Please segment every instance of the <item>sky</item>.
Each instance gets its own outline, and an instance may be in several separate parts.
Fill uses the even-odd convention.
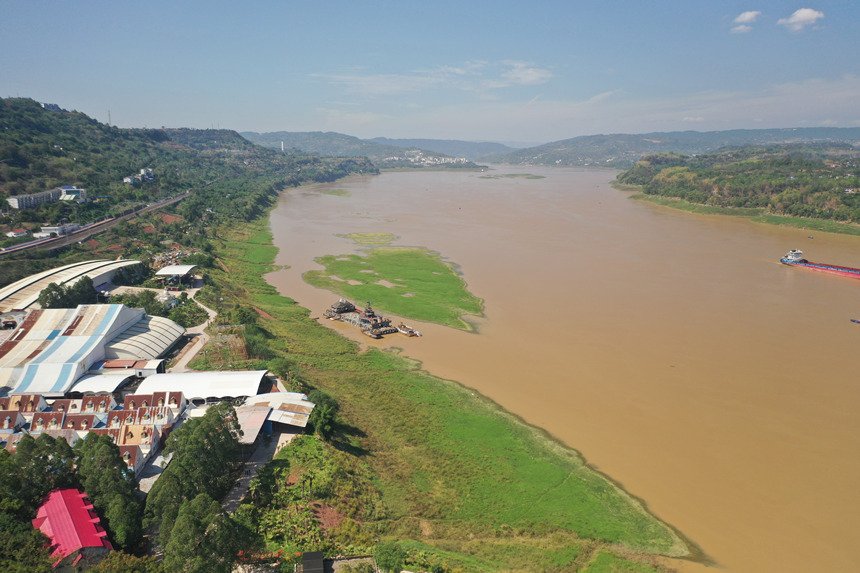
[[[127,128],[156,127],[220,128],[241,131],[332,131],[360,137],[425,138],[536,144],[595,134],[827,126],[860,128],[860,2],[849,0],[710,0],[649,1],[509,0],[410,1],[199,0],[97,1],[0,0],[0,97],[26,97],[84,113],[100,121]]]

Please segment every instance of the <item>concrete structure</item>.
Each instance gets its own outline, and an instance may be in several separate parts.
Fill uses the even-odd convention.
[[[7,198],[7,203],[14,209],[21,209],[37,207],[43,203],[52,203],[58,201],[62,194],[62,190],[58,187],[53,189],[31,194],[11,196]]]
[[[40,226],[40,232],[32,234],[36,238],[40,238],[49,237],[53,235],[59,236],[73,233],[73,232],[81,228],[79,224],[63,224],[59,225]]]
[[[86,190],[72,185],[65,185],[60,187],[62,193],[58,200],[63,201],[74,201],[78,203],[86,202],[87,196]]]

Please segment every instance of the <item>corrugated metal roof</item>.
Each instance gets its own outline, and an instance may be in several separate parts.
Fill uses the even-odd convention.
[[[165,276],[184,275],[190,273],[197,265],[171,265],[164,267],[155,273],[156,276]]]
[[[112,393],[126,381],[133,377],[132,375],[122,376],[114,374],[103,374],[99,375],[86,375],[79,379],[67,392],[93,393]]]
[[[109,550],[113,548],[107,538],[107,532],[102,529],[92,504],[87,501],[85,494],[76,489],[59,489],[51,492],[38,511],[36,519],[32,521],[33,527],[42,531],[52,542],[52,557],[62,558],[86,547],[103,547]]]
[[[236,409],[237,419],[244,435],[238,441],[243,444],[252,444],[256,439],[263,425],[266,421],[271,408],[264,406],[241,406]]]
[[[16,392],[40,393],[50,396],[62,395],[97,362],[117,352],[116,348],[129,348],[130,358],[150,360],[165,352],[184,333],[184,329],[168,319],[147,317],[142,309],[131,309],[122,305],[82,305],[74,309],[33,310],[16,330],[14,335],[0,346],[0,386]]]
[[[67,265],[32,275],[0,289],[0,313],[13,309],[25,309],[38,306],[36,302],[41,291],[51,283],[71,285],[85,276],[90,276],[93,280],[124,267],[140,264],[138,260],[93,260]]]
[[[138,394],[150,394],[155,392],[172,391],[181,391],[188,400],[198,399],[249,396],[256,395],[262,379],[266,375],[267,369],[257,371],[227,371],[172,373],[156,374],[146,377],[137,390]]]

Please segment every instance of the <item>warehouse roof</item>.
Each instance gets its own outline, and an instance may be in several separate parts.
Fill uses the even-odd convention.
[[[93,260],[63,266],[29,276],[0,289],[0,312],[16,309],[38,308],[37,300],[41,291],[51,283],[56,283],[68,286],[76,282],[85,276],[89,276],[96,286],[110,279],[118,269],[139,264],[138,260]]]
[[[184,329],[167,319],[151,320],[142,309],[133,309],[115,304],[111,305],[81,305],[74,309],[37,309],[30,312],[8,339],[0,343],[0,392],[12,390],[17,393],[40,393],[51,397],[63,394],[97,362],[107,358],[121,357],[125,345],[136,348],[135,358],[152,359],[168,349],[183,333]]]
[[[185,275],[191,272],[197,265],[171,265],[164,267],[155,273],[156,276],[166,276]]]
[[[94,394],[103,393],[112,393],[126,381],[134,376],[128,375],[126,376],[114,374],[98,374],[94,375],[87,375],[79,379],[68,391],[71,392],[90,393]]]
[[[146,377],[137,390],[137,394],[147,394],[166,391],[181,391],[188,400],[198,399],[253,396],[257,394],[267,370],[256,371],[224,371],[173,373],[156,374]]]

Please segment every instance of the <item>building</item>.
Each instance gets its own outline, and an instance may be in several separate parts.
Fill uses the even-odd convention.
[[[107,537],[107,533],[101,525],[99,517],[84,493],[76,489],[58,489],[49,493],[37,512],[37,516],[32,522],[33,527],[42,531],[50,541],[51,556],[55,559],[54,566],[68,568],[80,565],[93,565],[102,559],[113,549]]]
[[[32,235],[36,238],[50,237],[52,235],[56,235],[58,236],[70,234],[79,229],[80,229],[80,225],[76,224],[63,224],[59,225],[41,226],[39,233],[35,233]]]
[[[59,187],[53,189],[31,194],[11,196],[7,198],[7,203],[14,209],[34,208],[44,203],[52,203],[59,200],[63,193]]]
[[[0,289],[0,313],[4,313],[14,310],[25,310],[31,308],[38,308],[38,294],[51,283],[59,284],[68,287],[84,277],[88,277],[92,280],[96,290],[100,290],[110,282],[117,271],[131,267],[139,266],[141,261],[133,260],[108,260],[103,259],[74,263],[35,274],[15,282]]]
[[[185,329],[167,318],[148,316],[143,309],[134,309],[115,304],[111,305],[80,305],[75,309],[33,309],[15,330],[0,332],[0,393],[42,394],[48,397],[62,398],[78,381],[84,377],[95,363],[109,359],[131,359],[154,360],[165,354],[184,334]],[[108,411],[114,406],[108,397],[85,396],[79,413],[94,413]],[[86,384],[98,389],[104,386],[104,377],[115,385],[106,391],[113,391],[124,379],[120,376],[106,376]]]
[[[16,229],[6,233],[6,236],[10,238],[22,237],[27,235],[28,231],[27,230],[22,228],[23,229]]]
[[[62,192],[59,198],[60,201],[74,201],[78,203],[86,202],[87,196],[86,190],[72,185],[65,185],[60,187]]]

